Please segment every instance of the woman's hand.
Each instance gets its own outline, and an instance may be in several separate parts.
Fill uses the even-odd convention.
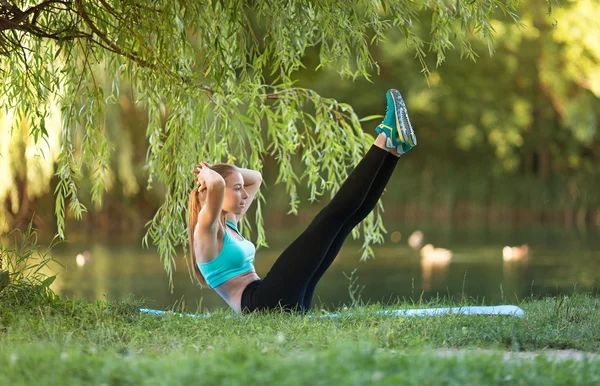
[[[198,182],[199,186],[199,191],[202,191],[206,189],[206,181],[205,183],[207,173],[211,173],[212,172],[211,167],[208,163],[203,161],[199,164],[196,165],[196,169],[193,170],[193,173],[197,175],[194,179],[194,180]]]

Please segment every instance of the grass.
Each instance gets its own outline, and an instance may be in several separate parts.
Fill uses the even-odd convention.
[[[48,288],[54,277],[44,277],[40,268],[53,261],[48,252],[40,252],[35,233],[30,227],[25,234],[15,234],[15,247],[0,245],[0,255],[11,271],[10,283],[0,291],[0,385],[223,385],[283,384],[288,385],[362,385],[366,384],[449,385],[593,385],[600,384],[600,297],[579,293],[568,297],[522,300],[519,305],[527,312],[524,318],[480,316],[394,317],[379,316],[369,312],[383,309],[380,305],[355,306],[341,312],[341,318],[309,318],[282,313],[260,314],[240,317],[227,310],[214,311],[209,318],[180,317],[173,314],[158,316],[142,314],[137,310],[147,304],[142,300],[85,302],[60,299]],[[479,305],[440,299],[428,302],[394,304],[389,308],[422,308]],[[551,349],[584,351],[592,354],[582,360],[555,360],[544,352]],[[504,358],[504,353],[541,352],[536,359]],[[180,303],[176,311],[191,312]],[[466,349],[458,352],[445,350]]]
[[[14,297],[0,297],[0,385],[58,384],[154,385],[223,384],[237,385],[258,384],[310,385],[315,384],[533,384],[600,384],[600,359],[556,361],[542,352],[551,349],[571,349],[594,353],[600,352],[600,298],[580,293],[568,297],[524,300],[519,305],[527,312],[524,318],[483,316],[387,317],[355,313],[382,309],[375,304],[343,312],[343,318],[313,319],[279,313],[239,317],[226,310],[215,311],[210,318],[198,319],[168,315],[162,317],[140,314],[137,309],[144,306],[143,301],[132,299],[122,302],[106,302],[66,301],[52,297],[30,302],[17,302]],[[543,354],[536,359],[501,359],[504,352],[537,351]],[[419,304],[397,304],[392,308],[439,307],[457,306],[441,300]],[[463,355],[439,355],[439,348],[467,349]]]

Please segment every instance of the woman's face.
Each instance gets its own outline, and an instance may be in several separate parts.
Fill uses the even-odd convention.
[[[226,189],[223,205],[223,210],[229,213],[238,214],[244,213],[246,208],[245,206],[248,195],[244,187],[244,181],[241,174],[238,172],[234,172],[225,177]]]

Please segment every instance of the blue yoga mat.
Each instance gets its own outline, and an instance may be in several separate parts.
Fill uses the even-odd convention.
[[[471,306],[447,308],[406,309],[390,310],[382,310],[373,312],[359,313],[354,315],[362,315],[369,314],[387,316],[405,317],[412,316],[438,316],[446,314],[465,315],[503,315],[520,317],[524,316],[524,311],[519,307],[512,305],[499,305],[497,306]],[[167,314],[179,316],[185,316],[195,318],[208,318],[211,314],[184,314],[167,311],[157,310],[145,308],[141,308],[139,312],[161,316]],[[313,315],[307,315],[306,318],[336,318],[353,315],[353,313],[343,313],[345,314],[333,313],[335,314]]]

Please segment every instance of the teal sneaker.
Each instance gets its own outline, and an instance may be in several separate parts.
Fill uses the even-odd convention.
[[[386,94],[387,103],[386,114],[382,123],[376,129],[376,133],[383,133],[387,136],[386,143],[386,147],[390,149],[396,149],[398,154],[404,154],[417,144],[416,136],[410,122],[405,104],[399,91],[394,89],[389,89]]]

